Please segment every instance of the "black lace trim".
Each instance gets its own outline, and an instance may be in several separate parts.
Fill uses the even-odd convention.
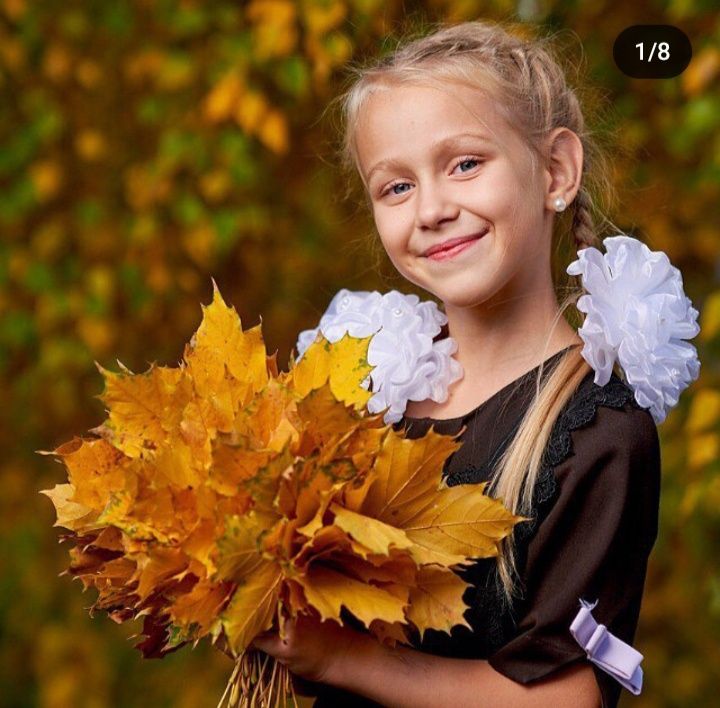
[[[518,570],[524,568],[529,544],[539,522],[549,510],[557,490],[554,469],[572,454],[571,432],[587,425],[593,420],[600,405],[618,409],[629,403],[636,408],[642,408],[635,400],[632,389],[614,373],[606,385],[598,386],[591,380],[587,388],[582,385],[558,417],[552,430],[533,492],[533,512],[530,520],[514,527]],[[422,649],[435,653],[486,658],[506,643],[516,629],[516,623],[512,608],[508,608],[500,594],[496,560],[492,558],[477,561],[472,565],[457,572],[472,585],[465,591],[464,600],[470,609],[466,613],[466,618],[477,632],[471,632],[463,627],[457,628],[450,636],[429,630],[426,634],[429,640],[422,643]],[[483,482],[488,480],[494,465],[512,440],[519,426],[519,422],[498,447],[488,464],[480,466],[470,465],[445,476],[448,486]]]
[[[598,386],[594,382],[589,386],[587,394],[572,399],[555,424],[545,452],[542,471],[533,498],[536,504],[544,503],[554,494],[555,488],[554,468],[570,456],[572,449],[571,431],[587,426],[594,419],[599,405],[619,409],[629,403],[636,408],[643,408],[635,401],[633,390],[614,373],[606,385]]]

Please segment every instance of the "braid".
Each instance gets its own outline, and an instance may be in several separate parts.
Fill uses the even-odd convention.
[[[600,241],[596,234],[594,222],[592,215],[592,202],[585,188],[581,186],[577,193],[575,198],[572,203],[573,209],[573,216],[571,230],[577,249],[591,246],[599,245]]]

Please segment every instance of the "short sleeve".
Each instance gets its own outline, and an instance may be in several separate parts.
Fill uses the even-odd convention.
[[[505,676],[523,684],[538,680],[577,661],[588,661],[583,650],[570,633],[569,628],[580,607],[579,599],[597,603],[592,615],[612,633],[629,644],[633,642],[638,621],[649,555],[657,537],[660,487],[660,447],[656,426],[649,411],[627,404],[622,408],[598,406],[592,422],[571,432],[573,452],[554,469],[557,491],[555,500],[544,518],[540,517],[537,531],[529,545],[523,576],[525,592],[517,607],[517,635],[488,658],[490,665]],[[622,686],[592,663],[606,708],[615,707]]]

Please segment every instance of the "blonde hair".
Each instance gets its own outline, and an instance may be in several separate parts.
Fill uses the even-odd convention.
[[[577,134],[584,148],[584,161],[580,189],[565,214],[560,214],[556,232],[571,233],[575,249],[601,244],[594,214],[603,214],[597,203],[602,200],[607,207],[614,201],[609,166],[599,145],[586,127],[578,91],[569,85],[559,59],[554,56],[549,38],[527,37],[528,26],[477,21],[441,27],[430,34],[403,42],[393,52],[370,65],[350,67],[354,75],[349,89],[338,97],[342,107],[344,131],[341,153],[346,168],[358,168],[355,135],[362,108],[373,91],[406,82],[433,81],[444,87],[453,82],[471,86],[491,95],[508,124],[524,138],[534,160],[546,161],[540,147],[542,139],[557,127],[565,127]],[[582,357],[578,345],[567,350],[541,385],[543,366],[539,368],[534,397],[512,442],[499,461],[490,480],[489,490],[516,514],[531,516],[534,487],[542,467],[545,448],[558,415],[591,369]],[[503,541],[496,579],[509,606],[518,593],[515,541],[514,534]],[[560,305],[556,322],[583,292],[576,279],[566,276],[564,287],[568,294]]]

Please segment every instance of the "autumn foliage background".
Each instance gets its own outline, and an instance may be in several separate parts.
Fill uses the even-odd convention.
[[[93,362],[117,371],[116,358],[134,371],[145,371],[151,362],[174,366],[212,296],[212,276],[248,328],[262,319],[267,347],[284,369],[299,331],[313,326],[338,288],[414,291],[378,253],[362,199],[343,200],[346,184],[334,152],[335,129],[325,106],[341,89],[345,62],[382,51],[392,30],[441,20],[516,19],[564,31],[608,107],[602,128],[615,140],[614,175],[621,199],[612,220],[668,255],[683,273],[686,292],[700,312],[701,375],[660,428],[664,472],[660,536],[652,556],[637,645],[645,654],[645,690],[640,698],[624,695],[621,706],[706,706],[720,684],[720,462],[720,224],[720,14],[712,0],[560,2],[447,0],[310,0],[77,2],[0,0],[0,379],[3,401],[0,411],[0,696],[5,707],[207,706],[222,692],[231,661],[204,645],[145,662],[127,639],[138,627],[117,626],[101,614],[90,620],[85,609],[93,599],[60,573],[67,565],[67,548],[58,544],[51,502],[36,492],[63,480],[63,468],[33,451],[52,448],[103,421],[102,380]],[[694,60],[680,78],[657,81],[628,79],[612,63],[612,41],[627,25],[664,23],[681,27],[693,42]]]

